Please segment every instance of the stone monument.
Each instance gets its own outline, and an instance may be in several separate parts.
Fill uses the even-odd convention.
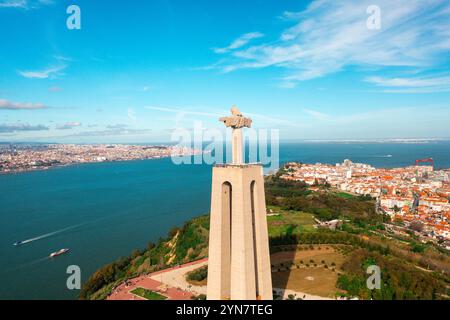
[[[212,181],[209,249],[207,291],[207,300],[272,300],[272,285],[264,186],[263,169],[261,164],[245,164],[242,131],[244,127],[250,127],[252,122],[251,118],[245,118],[235,106],[231,110],[232,116],[220,118],[224,125],[232,129],[232,163],[213,166]]]

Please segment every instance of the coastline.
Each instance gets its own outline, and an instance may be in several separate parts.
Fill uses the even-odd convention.
[[[137,161],[154,160],[170,158],[171,154],[166,156],[162,156],[150,158],[123,159],[117,160],[94,161],[79,162],[60,164],[49,166],[37,168],[33,168],[21,170],[14,170],[6,172],[4,171],[0,171],[0,176],[4,175],[4,176],[8,175],[23,174],[34,172],[45,171],[55,169],[59,169],[67,167],[71,167],[83,165],[88,164],[114,163],[128,162]]]
[[[51,144],[40,146],[12,146],[8,149],[0,149],[0,174],[11,174],[34,171],[41,171],[56,167],[64,167],[87,163],[119,162],[137,160],[151,160],[172,157],[180,157],[193,156],[201,153],[201,151],[191,148],[177,146],[157,145],[124,145],[110,144],[96,145],[88,144],[84,145],[64,144]]]

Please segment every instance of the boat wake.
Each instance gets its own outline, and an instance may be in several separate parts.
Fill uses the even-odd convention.
[[[394,156],[392,155],[388,154],[390,155],[384,155],[376,156],[374,157],[381,158],[391,158]]]
[[[74,229],[84,224],[78,224],[73,226],[68,227],[49,233],[45,234],[32,238],[14,243],[13,245],[18,246],[30,243],[36,241],[44,239],[55,235],[69,230]]]
[[[12,272],[16,272],[19,270],[25,269],[49,260],[51,258],[48,256],[40,258],[39,258],[23,264],[7,269],[0,272],[2,274],[7,274]]]

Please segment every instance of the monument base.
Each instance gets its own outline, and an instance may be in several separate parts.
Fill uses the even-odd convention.
[[[264,182],[262,164],[229,164],[214,166],[212,177],[211,214],[209,246],[207,299],[212,300],[230,299],[235,300],[272,300],[272,286],[264,187]]]

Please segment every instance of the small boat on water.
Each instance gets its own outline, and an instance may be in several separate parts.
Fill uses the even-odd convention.
[[[13,244],[14,246],[18,246],[24,243],[22,242],[24,241],[18,241]]]
[[[50,254],[50,258],[52,258],[66,253],[71,249],[62,249],[56,252],[54,252]]]

